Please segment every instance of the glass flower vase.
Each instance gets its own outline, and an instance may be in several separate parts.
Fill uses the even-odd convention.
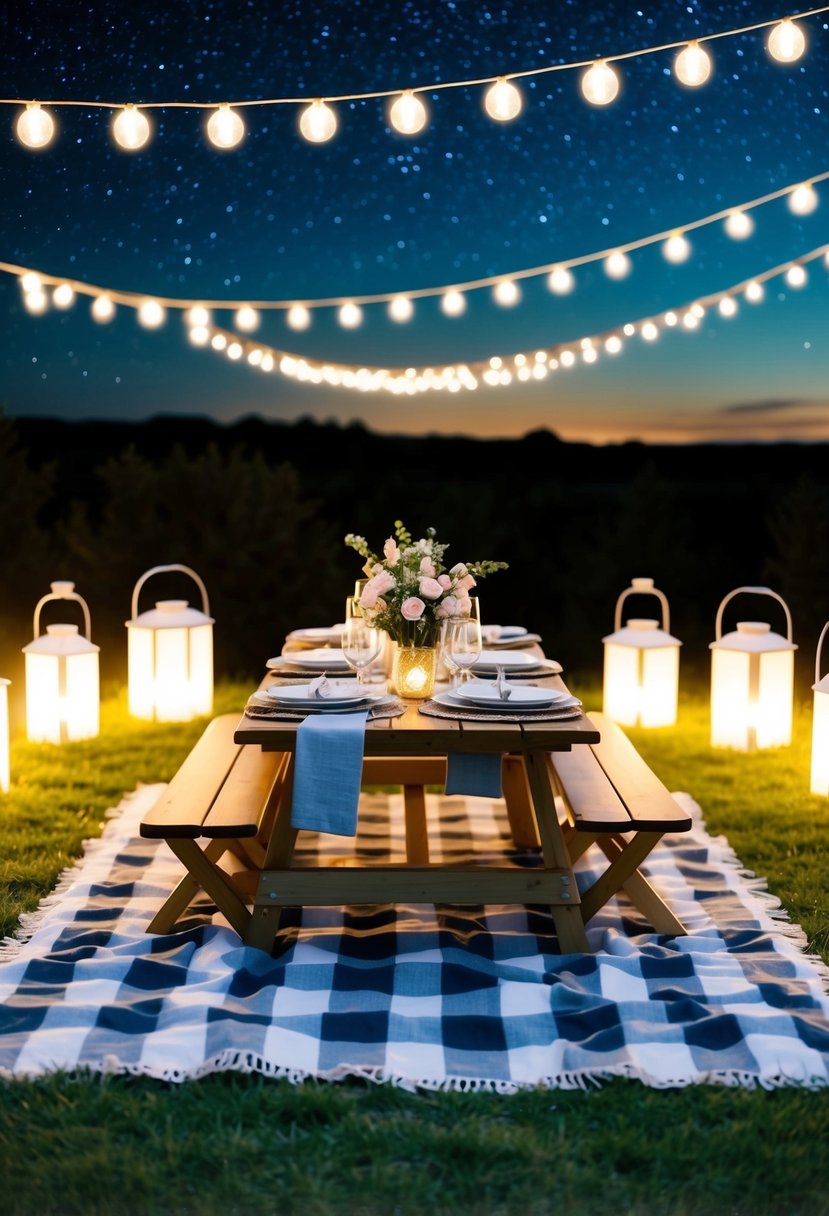
[[[395,647],[392,661],[391,686],[394,692],[406,699],[421,700],[430,697],[434,691],[437,670],[438,652],[437,645],[421,646],[405,645],[398,642]]]

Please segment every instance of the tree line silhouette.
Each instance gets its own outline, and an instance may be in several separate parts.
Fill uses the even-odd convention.
[[[829,613],[829,493],[824,472],[829,444],[652,446],[633,442],[602,447],[565,442],[546,430],[515,439],[384,436],[355,423],[278,423],[250,417],[227,427],[204,418],[161,417],[139,424],[0,417],[0,673],[22,686],[22,646],[32,639],[32,609],[54,578],[72,579],[89,603],[104,681],[124,681],[126,673],[126,624],[135,580],[152,566],[179,562],[197,570],[207,585],[215,628],[216,674],[256,680],[291,628],[342,620],[344,599],[361,573],[359,558],[342,543],[346,532],[362,533],[377,551],[399,517],[416,536],[433,524],[453,561],[493,558],[510,566],[479,585],[483,622],[524,624],[544,636],[545,649],[571,673],[597,673],[602,665],[602,637],[612,630],[615,600],[633,576],[650,575],[671,601],[671,630],[684,641],[683,664],[706,671],[717,604],[735,586],[767,583],[785,597],[793,613],[800,687],[812,683],[816,639]],[[170,573],[151,582],[140,609],[160,598],[197,598],[192,582]],[[774,606],[746,601],[738,616],[768,618],[782,632]],[[630,598],[630,615],[653,615],[655,601]],[[58,606],[44,611],[44,622],[67,618]]]

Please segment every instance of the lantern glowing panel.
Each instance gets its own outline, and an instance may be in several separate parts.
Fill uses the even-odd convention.
[[[817,647],[814,691],[810,789],[811,793],[823,796],[829,795],[829,672],[821,678],[820,673],[822,645],[829,631],[829,621],[823,627]]]
[[[608,716],[622,725],[652,727],[675,725],[677,714],[680,641],[670,635],[667,599],[654,585],[651,578],[636,578],[617,600],[614,632],[603,639],[604,655],[603,709]],[[662,627],[656,619],[632,618],[622,627],[621,613],[624,600],[633,593],[656,595],[662,607]]]
[[[9,736],[8,691],[9,680],[0,677],[0,792],[8,792],[10,784]]]
[[[72,582],[52,582],[52,594],[42,598],[36,607],[34,621],[34,640],[24,648],[27,735],[30,741],[59,743],[96,737],[99,732],[99,648],[91,642],[89,612],[85,601],[76,593]],[[77,601],[83,606],[86,634],[81,636],[77,624],[59,623],[47,626],[46,635],[40,635],[40,613],[45,603],[56,600]]]
[[[213,621],[209,614],[206,589],[198,575],[187,567],[174,565],[153,568],[139,579],[133,592],[132,618],[128,623],[128,693],[130,714],[139,718],[160,721],[188,721],[197,716],[210,715],[213,705]],[[138,615],[138,595],[144,583],[152,574],[177,571],[191,575],[202,591],[203,611],[191,608],[185,600],[158,601],[154,608]]]
[[[782,598],[766,587],[743,587],[731,592],[722,602],[717,615],[716,640],[709,645],[712,652],[711,692],[711,744],[715,747],[726,747],[744,751],[790,745],[792,736],[794,652],[790,612]],[[735,631],[722,636],[722,615],[726,604],[738,593],[764,594],[778,600],[784,608],[787,621],[787,634],[785,638],[773,632],[767,622],[749,621],[739,622]]]

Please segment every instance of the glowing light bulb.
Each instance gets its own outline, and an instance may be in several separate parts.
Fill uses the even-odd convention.
[[[574,364],[576,360],[576,357],[573,351],[569,350],[563,350],[560,354],[559,361],[560,359],[560,365],[565,368],[571,368]]]
[[[805,268],[799,264],[793,264],[787,271],[785,275],[785,279],[788,285],[794,288],[801,288],[806,284],[808,277]]]
[[[257,366],[261,364],[264,353],[260,348],[255,348],[249,352],[247,358],[248,363],[252,366]]]
[[[345,328],[356,328],[362,323],[363,317],[362,311],[357,305],[352,302],[347,302],[339,309],[338,314],[339,323]]]
[[[623,331],[624,335],[628,337],[632,337],[636,332],[635,327],[633,323],[627,322],[623,327]]]
[[[406,90],[389,106],[388,117],[390,125],[401,134],[408,135],[416,134],[426,126],[428,119],[428,112],[422,100],[410,90]]]
[[[496,81],[487,91],[484,97],[484,106],[489,117],[496,121],[503,122],[509,122],[516,118],[521,111],[523,104],[522,94],[516,86],[504,77],[499,77]]]
[[[228,345],[226,352],[228,358],[235,361],[242,357],[243,352],[243,348],[241,344],[237,342],[233,342]]]
[[[210,330],[205,326],[193,325],[188,331],[188,337],[191,343],[196,346],[206,346],[210,338]]]
[[[263,372],[269,372],[273,370],[274,366],[274,361],[273,356],[265,353],[259,366]]]
[[[209,325],[211,319],[209,311],[201,306],[195,306],[185,312],[184,317],[185,322],[189,325],[197,327],[205,327]]]
[[[17,137],[26,147],[35,150],[43,149],[51,142],[55,133],[55,123],[50,113],[42,108],[38,103],[32,101],[18,117],[15,129]]]
[[[24,305],[29,313],[33,315],[39,315],[44,313],[48,306],[48,298],[46,293],[42,288],[35,290],[26,292],[24,296]]]
[[[454,317],[462,315],[466,309],[466,300],[463,294],[457,291],[449,291],[441,298],[441,308],[445,315]]]
[[[332,138],[337,129],[337,117],[334,111],[320,99],[316,99],[302,111],[299,120],[299,131],[308,142],[315,143],[323,143]]]
[[[583,74],[581,80],[581,87],[583,95],[588,102],[597,106],[603,106],[611,103],[618,94],[620,86],[619,77],[612,67],[604,60],[595,61]]]
[[[620,250],[616,250],[607,256],[604,261],[604,268],[607,275],[611,278],[617,280],[624,278],[630,273],[631,267],[631,262],[629,257]]]
[[[671,310],[664,315],[664,322],[666,326],[672,328],[676,326],[678,322],[678,317],[676,313]]]
[[[802,183],[789,194],[788,203],[791,212],[797,215],[808,215],[818,207],[818,196],[811,183]]]
[[[663,254],[666,260],[674,264],[679,264],[687,260],[691,252],[691,246],[687,239],[680,233],[674,233],[665,241],[662,248]]]
[[[746,286],[745,291],[745,296],[748,301],[754,303],[758,303],[764,298],[765,290],[762,284],[752,279]]]
[[[20,277],[20,286],[24,293],[34,292],[42,290],[43,286],[42,280],[36,272],[28,271]]]
[[[705,315],[705,309],[701,303],[695,301],[690,308],[690,312],[699,319],[702,319]]]
[[[105,294],[101,294],[94,299],[91,305],[91,314],[96,322],[104,324],[109,322],[115,317],[115,306],[111,298]]]
[[[227,346],[227,340],[226,335],[219,333],[213,335],[210,341],[211,348],[219,352],[223,351]]]
[[[797,61],[805,51],[806,45],[805,36],[801,28],[791,18],[785,18],[771,29],[767,42],[767,51],[774,59],[782,63],[791,63]]]
[[[506,279],[498,283],[493,290],[493,294],[494,298],[498,304],[504,307],[511,307],[517,304],[521,298],[521,291],[517,284],[512,280]]]
[[[656,340],[659,335],[659,331],[656,325],[651,321],[646,321],[642,326],[641,331],[641,335],[643,339],[650,342]]]
[[[389,303],[388,312],[392,320],[401,323],[409,321],[414,314],[414,305],[409,297],[401,295],[393,298]]]
[[[735,210],[730,213],[726,219],[724,226],[728,236],[734,239],[744,239],[750,236],[754,230],[754,220],[749,214],[741,210]]]
[[[237,310],[234,317],[234,322],[236,327],[244,332],[251,332],[255,330],[259,327],[261,318],[257,310],[249,306],[244,306]]]
[[[227,104],[222,104],[210,117],[207,122],[206,131],[208,138],[213,145],[221,150],[228,150],[238,146],[245,134],[245,125],[240,115]]]
[[[679,52],[675,58],[673,66],[674,73],[679,81],[687,87],[699,87],[707,81],[711,73],[712,67],[712,61],[707,51],[702,48],[697,41],[692,41]]]
[[[137,312],[138,320],[141,326],[148,329],[155,329],[160,327],[164,322],[166,318],[165,309],[155,300],[149,299],[143,301],[140,305]]]
[[[140,150],[149,140],[151,133],[151,125],[146,115],[132,104],[128,104],[114,116],[111,126],[111,133],[114,140],[122,149],[130,152]]]
[[[304,330],[309,328],[311,323],[311,313],[307,308],[301,305],[293,305],[288,311],[286,315],[286,321],[289,327],[296,331]]]
[[[623,345],[621,338],[617,335],[611,335],[605,342],[605,349],[608,354],[615,355],[621,352]]]
[[[585,348],[582,353],[582,357],[583,361],[589,364],[596,363],[598,356],[598,352],[592,347]]]
[[[54,305],[60,309],[65,309],[71,306],[75,298],[75,291],[69,283],[62,283],[57,286],[53,292],[52,299]]]
[[[726,296],[718,303],[718,312],[724,317],[729,318],[734,316],[738,310],[737,304],[733,297]]]
[[[574,289],[575,279],[569,269],[560,266],[553,268],[548,277],[547,281],[548,289],[555,294],[562,295],[567,294]]]
[[[687,311],[682,318],[682,323],[685,328],[689,330],[693,330],[697,328],[699,324],[699,318],[691,311]]]

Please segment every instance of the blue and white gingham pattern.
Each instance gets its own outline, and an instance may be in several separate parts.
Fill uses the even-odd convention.
[[[596,954],[561,956],[545,909],[481,905],[471,908],[395,905],[285,911],[277,958],[246,947],[203,904],[174,935],[148,936],[144,929],[182,870],[165,846],[138,838],[137,822],[163,788],[153,785],[128,797],[107,831],[28,925],[30,940],[7,944],[0,956],[0,1072],[9,1077],[80,1067],[178,1080],[233,1068],[292,1078],[366,1076],[413,1088],[486,1087],[505,1092],[536,1085],[575,1087],[620,1074],[656,1087],[697,1083],[825,1086],[829,1081],[829,1009],[823,968],[803,953],[801,935],[758,884],[745,878],[725,841],[709,838],[698,818],[692,832],[667,839],[650,857],[647,872],[691,931],[688,937],[673,939],[652,934],[624,898],[610,903],[587,929]],[[477,856],[511,856],[517,865],[535,864],[529,856],[509,854],[509,834],[500,804],[483,799],[429,798],[434,861],[466,856],[471,835]],[[404,837],[400,797],[363,797],[357,843],[371,858],[401,860]],[[305,860],[341,858],[355,847],[352,839],[300,835]]]

